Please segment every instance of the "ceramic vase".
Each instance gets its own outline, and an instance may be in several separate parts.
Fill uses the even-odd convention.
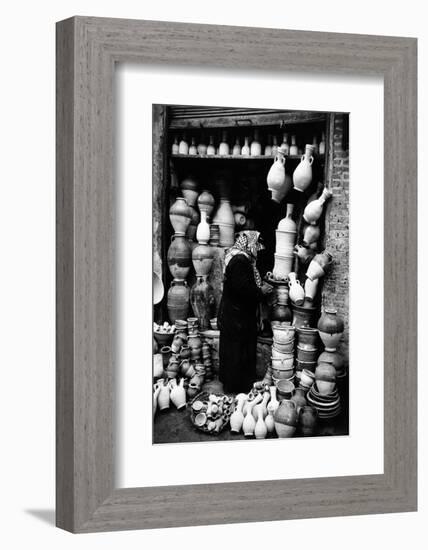
[[[286,195],[290,189],[291,180],[286,178],[285,165],[285,154],[282,149],[278,149],[278,152],[272,165],[268,173],[267,178],[268,189],[272,192],[272,199],[279,203]]]
[[[326,272],[331,265],[333,260],[332,255],[325,250],[323,253],[315,255],[311,261],[307,270],[306,275],[309,279],[314,280],[324,276]]]
[[[324,362],[325,363],[329,363],[333,365],[336,371],[336,376],[343,374],[344,370],[344,358],[339,352],[335,351],[324,350],[318,357],[318,362],[320,363]]]
[[[256,439],[265,439],[268,433],[264,418],[263,410],[263,406],[264,405],[260,404],[253,409],[258,411],[257,412],[257,419],[256,424],[254,430],[254,435]]]
[[[171,223],[174,229],[175,234],[183,236],[185,235],[189,225],[191,221],[191,212],[189,208],[186,200],[182,197],[178,197],[171,207],[169,211],[169,215]]]
[[[178,410],[180,410],[186,407],[186,392],[184,388],[184,378],[181,378],[179,383],[177,384],[176,380],[171,380],[170,385],[171,390],[170,393],[170,400]]]
[[[174,141],[172,145],[171,153],[174,154],[178,154],[179,152],[179,148],[178,139],[176,135],[174,138]]]
[[[335,351],[340,341],[344,331],[344,322],[342,318],[337,315],[337,310],[325,308],[318,322],[318,328],[320,337],[325,347],[326,351]]]
[[[175,323],[176,320],[187,318],[189,309],[190,292],[186,281],[174,279],[171,283],[171,285],[167,295],[167,303],[168,315],[171,323]]]
[[[298,154],[298,148],[296,142],[296,136],[294,135],[292,135],[291,139],[291,143],[289,151],[290,156],[297,156]]]
[[[314,159],[313,156],[313,145],[306,145],[305,152],[301,159],[301,161],[294,171],[293,174],[293,180],[294,188],[298,191],[304,192],[310,185],[312,181],[312,164]]]
[[[261,156],[261,145],[259,141],[259,134],[258,130],[254,130],[254,138],[251,144],[250,149],[250,155],[253,156]]]
[[[237,136],[235,144],[232,151],[232,155],[235,156],[240,156],[241,154],[241,148],[239,140],[239,136],[238,138]]]
[[[335,387],[336,381],[336,371],[333,365],[329,363],[319,363],[315,371],[315,377],[316,385],[318,392],[322,395],[328,395],[332,393]]]
[[[332,197],[332,192],[328,188],[324,188],[323,192],[319,198],[308,203],[304,210],[303,217],[306,222],[310,224],[315,225],[321,217],[323,210],[324,205],[327,200]]]
[[[272,149],[272,156],[276,156],[278,152],[278,147],[277,136],[275,135],[273,136]]]
[[[230,150],[229,149],[229,145],[227,142],[227,132],[223,130],[222,135],[222,140],[219,145],[218,155],[225,156],[229,155]]]
[[[213,254],[210,246],[206,244],[200,244],[194,248],[192,252],[192,262],[195,270],[196,276],[206,276],[210,273],[213,262]]]
[[[294,253],[297,258],[298,258],[300,263],[304,265],[308,264],[314,256],[315,252],[309,248],[305,246],[299,245],[295,245],[294,249]]]
[[[185,279],[190,271],[191,263],[191,249],[188,241],[184,236],[178,235],[173,235],[171,238],[171,243],[168,250],[167,259],[168,266],[171,274],[174,279]]]
[[[215,149],[213,136],[210,136],[208,148],[207,146],[207,155],[212,156],[216,154],[216,150]]]
[[[308,278],[305,282],[304,288],[305,294],[305,299],[312,301],[314,300],[316,296],[319,279],[312,280]]]
[[[319,144],[319,153],[320,155],[324,155],[325,153],[325,134],[323,131],[321,140]]]
[[[244,420],[244,416],[242,411],[244,404],[246,400],[246,395],[242,393],[236,396],[237,404],[235,410],[232,414],[230,418],[230,425],[232,433],[238,433],[241,431],[243,422]]]
[[[162,383],[160,386],[160,390],[157,401],[159,410],[162,411],[168,409],[170,405],[170,387],[168,383]]]
[[[275,411],[274,416],[275,429],[277,434],[279,438],[283,438],[292,437],[296,430],[298,419],[297,415],[296,406],[294,402],[287,400],[282,400],[279,405],[278,409]]]
[[[293,233],[297,233],[297,226],[295,222],[292,217],[294,209],[294,204],[288,203],[286,211],[286,216],[282,219],[280,221],[277,228],[279,231]]]
[[[201,218],[200,222],[197,227],[196,236],[196,238],[199,244],[208,244],[210,237],[210,227],[207,221],[207,215],[205,211],[201,211]]]
[[[270,396],[270,400],[269,407],[273,410],[271,411],[275,412],[279,405],[279,402],[277,398],[277,390],[276,386],[273,385],[269,387]]]
[[[188,155],[189,150],[189,146],[187,140],[186,142],[186,137],[184,134],[183,137],[180,141],[179,144],[179,148],[178,152],[179,154]]]
[[[182,194],[186,201],[189,206],[195,206],[198,195],[198,184],[194,178],[188,175],[181,183],[180,186]]]
[[[190,145],[188,154],[192,156],[194,156],[198,154],[197,148],[196,145],[195,139],[193,136],[191,140],[191,145]]]
[[[289,296],[292,302],[297,305],[301,305],[304,303],[305,295],[304,290],[296,276],[297,273],[291,272],[288,274],[289,282]]]
[[[299,306],[293,304],[292,306],[293,316],[293,320],[292,324],[297,328],[305,327],[309,327],[313,326],[316,309],[315,307]]]
[[[258,394],[252,401],[247,401],[246,406],[246,412],[242,428],[245,436],[250,437],[254,435],[254,431],[256,423],[256,421],[252,413],[253,407],[260,403],[262,399],[262,395]]]
[[[304,245],[308,247],[313,244],[317,243],[320,237],[320,227],[315,225],[308,225],[304,230],[303,237],[303,241]],[[312,254],[313,258],[314,254]]]
[[[228,199],[224,197],[220,199],[220,204],[218,209],[213,220],[215,224],[219,226],[220,238],[220,246],[226,247],[230,247],[234,244],[235,236],[235,222],[233,212],[230,203]]]
[[[269,403],[268,406],[268,413],[265,419],[265,423],[267,430],[267,434],[271,434],[275,431],[274,412],[273,407],[271,407],[271,403]]]
[[[241,155],[244,156],[248,156],[250,155],[249,138],[247,137],[245,137],[244,144],[241,150]]]
[[[289,155],[290,154],[289,149],[288,137],[288,133],[284,133],[283,136],[283,140],[281,146],[281,148],[285,155]]]

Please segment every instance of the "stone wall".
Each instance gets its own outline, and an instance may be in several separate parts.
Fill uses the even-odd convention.
[[[340,348],[346,358],[348,357],[349,341],[349,152],[347,142],[347,119],[348,115],[336,114],[334,120],[332,167],[330,186],[334,197],[329,201],[326,213],[325,230],[325,247],[333,255],[334,263],[332,268],[324,280],[322,295],[323,307],[334,307],[345,320],[345,334]]]

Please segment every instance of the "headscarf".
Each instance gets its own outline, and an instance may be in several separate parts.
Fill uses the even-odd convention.
[[[262,285],[262,279],[256,265],[257,252],[265,248],[263,244],[259,241],[260,233],[254,230],[246,230],[238,233],[234,244],[228,251],[225,256],[225,269],[233,257],[238,254],[241,254],[247,257],[250,261],[252,265],[256,285],[260,288]]]

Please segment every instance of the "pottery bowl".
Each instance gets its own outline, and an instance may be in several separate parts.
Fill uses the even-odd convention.
[[[154,337],[160,347],[169,346],[170,346],[172,342],[175,335],[175,331],[167,333],[163,332],[154,331]]]
[[[280,360],[289,358],[290,354],[292,354],[294,350],[293,349],[294,345],[288,350],[284,352],[280,351],[274,346],[272,346],[272,359],[278,359]]]
[[[275,342],[275,339],[272,348],[274,350],[279,354],[289,354],[294,352],[294,340],[291,341],[287,344],[280,344]],[[272,350],[272,356],[273,355],[273,351]]]
[[[294,362],[294,358],[293,354],[289,354],[284,357],[285,358],[279,359],[273,358],[273,356],[271,360],[273,368],[279,370],[289,370],[293,368]]]
[[[284,379],[280,379],[276,381],[277,392],[280,397],[284,399],[288,399],[292,396],[295,389],[294,383],[289,380]]]

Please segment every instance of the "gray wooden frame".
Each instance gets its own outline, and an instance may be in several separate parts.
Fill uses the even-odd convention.
[[[356,35],[129,20],[77,17],[57,23],[57,525],[73,532],[82,532],[276,520],[328,516],[413,511],[417,508],[416,330],[417,293],[416,288],[416,174],[417,156],[416,39],[408,38]],[[182,486],[118,489],[114,487],[114,378],[115,200],[114,179],[113,83],[115,62],[207,66],[207,59],[212,67],[245,69],[255,71],[302,71],[382,75],[384,79],[385,116],[384,197],[385,238],[384,387],[384,474],[377,475]],[[370,328],[369,306],[366,319]]]

